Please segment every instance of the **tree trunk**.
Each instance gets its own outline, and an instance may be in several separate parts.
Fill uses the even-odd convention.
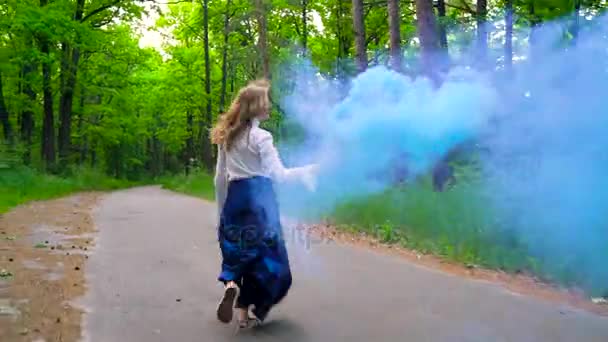
[[[513,50],[512,46],[513,40],[513,0],[506,0],[505,26],[506,30],[505,35],[505,44],[504,48],[505,60],[505,67],[509,74],[512,69],[513,61]]]
[[[221,83],[220,106],[220,112],[222,113],[225,111],[227,86],[227,58],[229,46],[230,24],[230,12],[232,0],[227,0],[226,8],[224,16],[224,28],[223,32],[224,44],[222,48],[222,79]]]
[[[336,14],[336,34],[338,42],[337,57],[336,69],[336,73],[340,78],[343,72],[342,67],[342,61],[343,41],[341,25],[343,8],[342,5],[342,0],[338,0],[338,4]]]
[[[267,79],[271,79],[269,56],[267,38],[267,24],[265,4],[265,0],[255,0],[255,8],[258,24],[258,48],[261,56],[262,62],[262,77]]]
[[[304,53],[306,54],[307,49],[308,31],[308,0],[302,0],[302,5],[301,3],[302,9],[302,45]]]
[[[337,6],[335,10],[336,18],[336,29],[335,33],[338,41],[337,57],[336,62],[336,73],[341,81],[346,78],[347,66],[345,62],[349,57],[352,43],[346,33],[351,25],[351,21],[350,18],[345,19],[345,14],[349,12],[348,8],[348,3],[343,0],[337,0]]]
[[[84,87],[81,87],[80,94],[80,101],[78,117],[78,134],[81,138],[80,145],[81,143],[80,149],[79,164],[83,166],[86,160],[88,146],[88,139],[87,135],[83,133],[84,110],[85,100],[85,92]]]
[[[574,12],[573,16],[574,16],[571,30],[572,38],[572,45],[576,44],[578,38],[580,27],[580,14],[581,0],[574,0]]]
[[[211,90],[210,67],[209,35],[209,18],[208,14],[209,0],[204,0],[203,5],[204,44],[205,73],[205,77],[206,111],[204,121],[204,132],[201,132],[202,145],[203,153],[202,157],[204,165],[208,170],[212,170],[213,166],[213,160],[212,147],[209,139],[208,132],[212,124],[212,107]]]
[[[345,27],[350,27],[350,20],[345,20],[344,15],[348,13],[348,10],[343,7],[344,6],[348,7],[348,2],[344,2],[344,0],[339,0],[340,19],[341,25],[341,35],[340,35],[342,42],[342,55],[344,58],[348,58],[351,52],[354,43],[353,38],[348,38],[350,37],[346,34]],[[352,8],[352,1],[351,6]]]
[[[529,58],[532,63],[536,62],[536,52],[537,36],[536,29],[539,23],[538,19],[535,12],[534,0],[530,0],[529,5],[530,24],[529,45]]]
[[[51,83],[51,75],[50,64],[48,61],[44,61],[42,65],[43,73],[43,101],[44,113],[42,137],[42,157],[46,164],[47,168],[52,168],[55,163],[55,141],[54,130],[53,97]],[[45,41],[41,43],[41,50],[42,54],[49,58],[49,43]]]
[[[365,26],[363,12],[363,0],[352,0],[353,27],[355,35],[356,58],[357,64],[357,69],[359,73],[364,72],[367,68],[368,63],[367,56],[366,36],[365,31]]]
[[[401,54],[401,50],[400,25],[400,21],[399,0],[388,0],[388,15],[389,19],[390,41],[390,48],[391,64],[394,71],[400,72],[402,68]]]
[[[55,164],[55,146],[53,104],[53,98],[51,80],[51,62],[49,61],[50,57],[50,44],[47,37],[40,37],[40,50],[45,59],[42,64],[43,84],[43,102],[44,114],[42,136],[42,144],[41,155],[47,169],[52,169]],[[49,0],[40,0],[40,6],[45,7]]]
[[[23,161],[25,165],[29,165],[31,161],[31,152],[32,138],[34,127],[34,114],[32,107],[36,102],[36,93],[32,88],[30,83],[29,76],[36,68],[32,63],[26,62],[22,69],[22,83],[23,85],[21,90],[23,95],[28,98],[30,102],[28,104],[21,113],[21,122],[20,131],[21,141],[25,144],[25,148],[23,156]]]
[[[153,165],[152,169],[153,175],[154,177],[158,177],[161,173],[162,165],[161,167],[162,162],[162,158],[158,139],[156,134],[155,132],[152,138],[152,145]]]
[[[477,0],[477,48],[478,62],[481,67],[485,69],[487,62],[487,44],[488,38],[486,18],[487,16],[487,0]]]
[[[236,68],[233,61],[230,66],[230,73],[231,77],[230,86],[230,94],[234,94],[235,90],[236,69]]]
[[[63,165],[69,156],[71,141],[71,126],[73,106],[74,90],[76,85],[78,65],[80,57],[80,51],[78,47],[71,48],[68,43],[63,43],[64,50],[62,74],[62,93],[60,99],[59,116],[60,114],[60,123],[58,141],[59,156]],[[80,22],[83,16],[85,0],[78,0],[76,4],[76,9],[73,18],[75,22]]]
[[[446,16],[446,9],[445,0],[438,0],[437,5],[437,11],[439,19],[438,27],[440,46],[446,53],[448,48],[447,33],[445,22]]]
[[[9,113],[7,108],[5,104],[2,83],[2,74],[0,71],[0,122],[2,123],[3,127],[4,138],[6,142],[12,145],[13,141],[13,133],[12,128],[10,122]]]
[[[90,151],[90,166],[91,168],[95,168],[97,165],[97,158],[96,147],[94,143]]]
[[[194,131],[193,114],[191,110],[187,110],[187,125],[188,137],[186,143],[186,159],[185,163],[187,172],[191,163],[191,159],[195,157],[194,146]]]
[[[434,70],[434,65],[437,61],[439,46],[439,41],[437,33],[437,27],[436,20],[433,8],[432,0],[416,0],[417,29],[421,48],[421,72],[437,82],[436,74]]]

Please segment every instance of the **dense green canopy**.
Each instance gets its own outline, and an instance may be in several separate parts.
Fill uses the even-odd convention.
[[[232,94],[249,79],[262,76],[272,77],[276,92],[288,91],[285,64],[297,57],[309,57],[317,68],[326,75],[345,79],[357,72],[357,68],[389,63],[389,55],[400,60],[392,66],[412,75],[439,67],[437,62],[424,69],[425,50],[444,51],[454,64],[461,61],[463,48],[476,41],[479,56],[489,65],[508,67],[518,51],[525,48],[532,27],[542,21],[578,13],[592,16],[603,9],[603,1],[507,0],[471,3],[465,0],[445,0],[389,1],[395,8],[391,26],[386,1],[336,0],[196,0],[192,1],[96,0],[5,0],[0,6],[0,115],[6,147],[23,162],[55,172],[74,164],[86,164],[102,168],[112,176],[133,178],[183,170],[187,166],[197,165],[210,169],[213,165],[213,150],[208,142],[208,129],[218,114],[229,104]],[[154,47],[140,45],[140,37],[148,31],[156,31],[163,40]],[[279,104],[269,128],[279,136],[284,123]],[[578,20],[564,28],[564,39],[571,39],[578,31]],[[493,23],[491,30],[484,28],[487,22]]]

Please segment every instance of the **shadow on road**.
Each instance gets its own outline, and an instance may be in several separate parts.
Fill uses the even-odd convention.
[[[280,341],[284,341],[288,340],[292,342],[295,341],[302,341],[307,340],[305,330],[293,321],[286,319],[278,319],[276,320],[271,320],[265,323],[261,326],[250,330],[240,331],[237,335],[239,341],[249,341],[264,337],[271,337]]]

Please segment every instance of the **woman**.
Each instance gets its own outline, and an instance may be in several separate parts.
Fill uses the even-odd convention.
[[[215,180],[219,220],[218,237],[223,260],[219,280],[225,284],[225,291],[217,309],[217,318],[226,324],[232,320],[232,307],[237,307],[239,327],[245,328],[262,323],[273,306],[277,304],[286,296],[292,281],[288,257],[284,242],[276,197],[273,187],[273,181],[281,182],[295,180],[301,180],[310,190],[314,189],[314,178],[316,169],[314,165],[288,169],[284,167],[274,146],[272,135],[259,127],[260,121],[270,118],[269,82],[263,80],[253,82],[241,89],[227,113],[223,114],[211,133],[212,143],[218,145],[218,153]]]

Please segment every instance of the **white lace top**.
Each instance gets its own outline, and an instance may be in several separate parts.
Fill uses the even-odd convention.
[[[259,127],[259,120],[254,120],[250,129],[235,140],[230,150],[226,151],[222,146],[218,146],[218,154],[214,181],[216,192],[216,199],[218,206],[218,217],[221,212],[227,193],[228,182],[232,180],[258,176],[268,177],[277,182],[301,180],[310,190],[314,189],[314,177],[315,165],[309,165],[302,167],[288,168],[284,166],[274,145],[272,135],[267,131]]]

